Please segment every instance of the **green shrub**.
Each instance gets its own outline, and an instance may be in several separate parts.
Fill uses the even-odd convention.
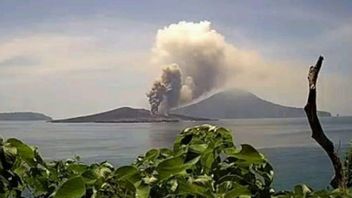
[[[208,125],[202,125],[183,130],[176,139],[172,149],[164,148],[150,150],[143,155],[138,157],[130,166],[115,168],[107,162],[88,165],[83,164],[77,159],[62,161],[45,162],[38,153],[37,149],[27,145],[16,139],[0,140],[0,197],[39,197],[72,198],[90,197],[105,198],[130,198],[134,197],[141,198],[148,197],[157,198],[162,197],[185,198],[194,197],[217,198],[248,197],[333,197],[352,197],[349,190],[315,191],[304,185],[296,186],[292,192],[283,192],[275,193],[271,186],[273,179],[273,169],[264,156],[251,146],[245,144],[238,148],[234,145],[230,131],[224,128]]]

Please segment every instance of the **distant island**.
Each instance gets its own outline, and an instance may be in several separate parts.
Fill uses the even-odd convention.
[[[221,119],[246,118],[280,118],[301,117],[305,117],[305,114],[303,108],[289,107],[272,103],[262,99],[251,93],[243,90],[235,89],[231,89],[233,90],[228,90],[217,93],[197,103],[188,105],[184,107],[179,108],[172,111],[174,113],[186,115],[191,116]],[[320,116],[330,117],[331,113],[323,111],[319,111],[318,114]]]
[[[123,123],[156,122],[168,122],[191,121],[210,121],[210,119],[173,114],[166,115],[151,115],[150,111],[145,109],[137,109],[129,107],[122,107],[117,109],[101,113],[73,118],[57,120],[53,120],[50,122],[61,123],[59,122],[66,123],[80,123],[84,122],[107,123]]]
[[[41,113],[29,112],[12,112],[10,113],[0,113],[0,121],[40,121],[38,120],[48,121],[52,120],[52,118],[46,115]]]
[[[108,123],[128,123],[151,122],[168,122],[191,121],[207,121],[219,119],[250,118],[279,118],[304,117],[305,115],[303,108],[289,107],[276,104],[266,101],[249,92],[237,89],[233,89],[217,93],[199,102],[182,107],[171,111],[171,114],[167,115],[151,115],[150,111],[145,109],[140,109],[128,107],[123,107],[109,111],[90,115],[72,118],[56,120],[50,122],[81,123],[85,122]],[[325,116],[329,117],[332,115],[328,112],[320,111],[317,113],[321,116]]]

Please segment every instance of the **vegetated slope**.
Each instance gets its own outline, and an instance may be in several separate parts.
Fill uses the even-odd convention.
[[[280,118],[297,117],[301,117],[305,116],[303,108],[288,107],[272,103],[264,100],[249,92],[237,89],[233,89],[231,90],[225,91],[217,93],[197,103],[193,104],[173,110],[172,112],[185,115],[212,118],[218,119],[241,118]],[[329,112],[318,111],[320,116],[332,116]]]
[[[130,123],[139,122],[175,122],[185,120],[190,121],[194,121],[209,120],[209,119],[193,117],[181,115],[173,114],[167,115],[169,116],[159,115],[155,116],[151,115],[150,111],[145,109],[137,109],[129,107],[123,107],[117,109],[101,113],[73,118],[58,120],[54,120],[51,122],[126,122]]]
[[[29,112],[12,112],[10,113],[0,113],[0,120],[9,121],[32,121],[41,120],[45,120],[47,121],[52,120],[52,118],[48,116],[41,113]]]

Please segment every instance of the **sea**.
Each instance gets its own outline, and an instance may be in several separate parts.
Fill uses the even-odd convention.
[[[81,161],[88,163],[107,161],[117,166],[129,165],[139,155],[144,154],[147,150],[152,148],[171,147],[176,136],[185,128],[205,123],[205,122],[146,123],[53,123],[42,121],[27,121],[23,122],[11,121],[0,121],[0,136],[5,139],[13,137],[18,138],[28,144],[37,146],[42,156],[47,160],[58,160],[80,156]],[[303,118],[282,118],[278,119],[231,119],[206,122],[207,123],[228,128],[232,131],[236,145],[251,144],[268,158],[274,169],[275,174],[273,186],[277,190],[291,190],[295,184],[305,183],[314,189],[325,188],[329,186],[329,182],[333,174],[332,166],[327,156],[324,152],[311,137],[311,132],[307,120]],[[321,119],[324,130],[334,143],[342,159],[352,139],[352,117],[327,117]]]

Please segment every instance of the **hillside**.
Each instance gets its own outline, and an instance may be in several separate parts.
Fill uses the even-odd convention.
[[[280,118],[297,117],[301,117],[305,116],[303,108],[288,107],[272,103],[264,100],[251,93],[242,90],[234,89],[233,90],[225,91],[217,93],[197,103],[176,109],[171,112],[186,115],[220,119],[237,118]],[[320,111],[319,114],[321,116],[331,116],[330,112],[324,112]]]
[[[167,122],[190,121],[195,121],[210,120],[208,119],[201,118],[179,115],[175,114],[171,114],[167,116],[160,116],[162,115],[154,116],[151,115],[149,110],[143,109],[138,109],[127,107],[124,107],[101,113],[73,118],[58,120],[54,120],[51,122],[63,122],[78,123],[83,122],[118,123],[127,123],[150,122]]]
[[[0,120],[7,121],[32,121],[43,120],[48,121],[52,119],[52,118],[41,113],[27,112],[13,112],[11,113],[0,113]]]

